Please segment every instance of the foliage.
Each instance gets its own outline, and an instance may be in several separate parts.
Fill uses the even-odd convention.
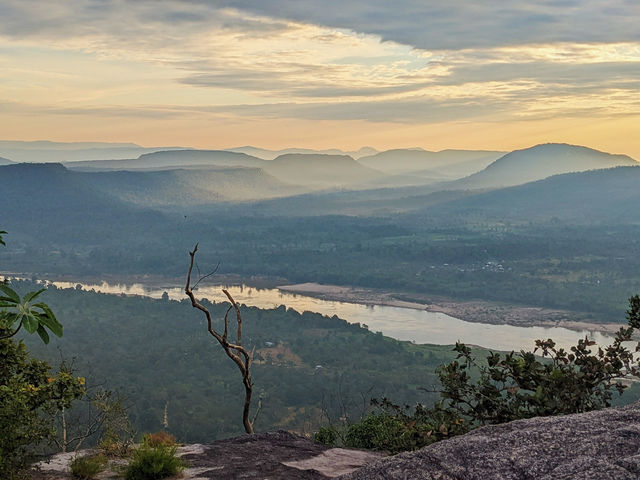
[[[99,454],[98,455],[80,456],[75,458],[70,462],[69,467],[74,477],[84,480],[89,480],[95,477],[99,473],[105,470],[107,462],[107,458],[103,455]]]
[[[333,446],[338,445],[354,448],[361,448],[386,451],[393,454],[403,451],[418,449],[442,439],[468,432],[468,427],[464,420],[452,410],[442,408],[438,403],[433,408],[427,408],[419,404],[414,407],[413,411],[406,405],[402,407],[394,404],[387,399],[380,401],[372,400],[377,410],[368,414],[361,420],[342,429],[332,425],[321,427],[314,437],[317,442]]]
[[[457,359],[437,369],[442,384],[441,401],[430,408],[417,404],[412,413],[408,406],[400,407],[385,399],[372,403],[379,408],[358,422],[341,429],[333,425],[321,428],[315,435],[316,441],[331,445],[342,444],[349,447],[384,450],[394,453],[416,449],[447,437],[461,434],[481,425],[502,423],[523,418],[583,412],[611,406],[614,390],[621,394],[627,388],[620,380],[630,376],[640,376],[637,360],[625,344],[631,342],[633,335],[640,327],[640,295],[629,299],[628,327],[621,327],[610,346],[592,351],[595,343],[587,339],[581,340],[567,352],[563,349],[556,349],[553,340],[537,340],[534,352],[512,352],[504,354],[490,352],[485,363],[477,361],[470,348],[460,342],[456,344]],[[538,350],[542,357],[534,355]],[[635,350],[640,351],[640,342]]]
[[[50,366],[45,362],[30,358],[23,341],[15,342],[12,338],[23,325],[28,333],[36,332],[45,343],[49,342],[48,329],[58,336],[62,336],[62,329],[48,305],[44,303],[33,303],[34,299],[42,293],[44,289],[27,293],[21,300],[17,293],[6,284],[0,284],[0,478],[7,479],[15,478],[26,465],[29,459],[29,449],[37,444],[54,438],[55,434],[53,427],[55,414],[62,409],[69,408],[73,400],[81,397],[84,393],[84,379],[63,371],[54,376],[50,373]],[[5,245],[2,236],[6,231],[0,231],[0,244]]]
[[[159,432],[153,433],[145,435],[143,441],[153,447],[162,446],[171,446],[177,443],[176,437],[166,432],[161,431]]]
[[[439,368],[439,374],[443,388],[441,394],[449,406],[476,425],[499,423],[529,417],[583,412],[611,406],[613,390],[622,393],[626,386],[620,380],[629,375],[638,376],[639,370],[635,364],[634,354],[625,345],[640,326],[640,296],[630,298],[630,307],[627,313],[628,327],[621,327],[610,347],[593,349],[595,343],[587,339],[581,340],[567,352],[563,349],[556,349],[553,340],[536,341],[536,349],[532,352],[491,353],[487,358],[487,365],[481,365],[473,357],[469,348],[463,344],[457,344],[454,349],[458,354],[458,359]],[[537,350],[543,358],[534,356]],[[473,381],[473,375],[478,375],[477,380]]]
[[[85,393],[83,397],[73,402],[71,411],[65,408],[60,411],[56,419],[56,426],[57,434],[53,441],[61,452],[73,451],[77,452],[85,442],[95,444],[95,440],[102,432],[104,424],[107,418],[107,412],[103,406],[103,400],[112,394],[97,385],[92,385],[90,380],[85,385]],[[68,360],[62,354],[58,370],[73,375],[75,371],[76,358]]]
[[[109,388],[126,395],[126,410],[136,431],[163,431],[164,408],[169,399],[168,414],[172,433],[182,442],[204,442],[242,434],[242,425],[236,421],[238,397],[242,395],[242,385],[236,378],[236,365],[228,361],[223,349],[212,349],[210,339],[202,333],[203,324],[197,311],[186,311],[188,300],[167,302],[143,297],[108,295],[51,286],[46,293],[46,300],[60,317],[65,319],[65,336],[51,341],[65,353],[77,355],[77,367],[83,371],[91,369],[91,377],[109,379]],[[255,348],[254,376],[261,378],[261,389],[254,394],[265,397],[260,414],[260,427],[265,430],[283,428],[303,433],[315,431],[321,423],[323,406],[332,418],[359,418],[368,407],[370,396],[387,396],[399,404],[438,400],[436,394],[425,395],[418,387],[437,383],[434,368],[455,358],[449,346],[417,345],[392,339],[340,319],[309,312],[301,313],[287,308],[263,309],[241,306],[243,321],[243,341],[249,350]],[[225,304],[206,303],[217,329],[224,330]],[[33,339],[29,346],[38,356],[57,361],[58,353]],[[267,355],[266,342],[275,342],[291,353],[283,359]],[[154,365],[152,369],[140,370],[140,365]]]
[[[14,336],[23,326],[28,333],[37,333],[45,344],[49,344],[49,336],[47,329],[57,336],[62,336],[63,328],[47,304],[40,302],[33,303],[35,299],[46,290],[45,288],[25,294],[22,299],[12,288],[5,284],[0,284],[0,338],[8,338]]]
[[[144,442],[141,446],[134,450],[132,458],[125,471],[125,480],[157,480],[176,475],[183,470],[184,466],[183,462],[176,457],[177,445],[170,446],[166,445],[151,446],[148,442]]]
[[[128,274],[151,273],[172,276],[181,275],[184,267],[180,253],[191,245],[185,245],[185,238],[206,238],[215,248],[203,253],[199,262],[214,264],[223,257],[219,273],[287,278],[292,283],[310,282],[376,288],[406,293],[416,299],[424,299],[425,293],[461,299],[479,299],[570,310],[599,321],[618,322],[624,312],[624,302],[633,292],[640,291],[640,221],[629,221],[628,215],[611,216],[603,223],[582,220],[532,219],[527,215],[508,220],[469,208],[444,214],[432,210],[427,214],[384,214],[385,199],[371,199],[378,206],[376,216],[309,215],[309,211],[320,199],[297,197],[295,204],[270,215],[269,202],[252,206],[227,204],[203,208],[195,215],[185,211],[154,215],[151,211],[136,215],[116,214],[97,219],[88,226],[83,215],[69,216],[66,209],[56,206],[56,213],[19,222],[19,240],[14,251],[0,254],[0,261],[7,270],[81,275]],[[413,209],[426,198],[410,196],[400,199]],[[166,225],[179,223],[181,228],[167,231]],[[70,206],[77,209],[82,200],[80,195]],[[389,198],[391,212],[397,200]],[[554,209],[544,210],[552,218]],[[340,193],[340,204],[347,193]],[[381,190],[368,195],[382,195]]]
[[[61,409],[70,407],[72,400],[79,398],[84,394],[83,379],[75,377],[66,372],[60,372],[55,376],[51,376],[49,364],[30,358],[24,344],[10,339],[0,340],[0,478],[10,478],[27,464],[29,447],[54,437],[53,422],[55,413]]]
[[[320,426],[317,432],[314,433],[314,440],[315,442],[330,446],[336,446],[340,438],[341,440],[341,430],[335,425],[330,424],[326,426]]]
[[[98,447],[108,456],[123,456],[127,454],[133,444],[135,433],[128,416],[123,397],[110,391],[104,391],[94,399],[93,404],[100,411],[103,418],[102,426],[103,430],[98,443]]]

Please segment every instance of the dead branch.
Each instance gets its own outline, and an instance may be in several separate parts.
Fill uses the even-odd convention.
[[[252,421],[249,417],[253,385],[250,371],[253,355],[253,350],[250,354],[242,345],[242,319],[239,307],[229,292],[223,289],[223,293],[227,296],[231,304],[224,317],[224,330],[222,334],[215,330],[209,310],[196,299],[193,290],[198,283],[212,273],[202,277],[196,282],[193,288],[191,286],[191,278],[194,265],[195,254],[196,254],[198,247],[197,243],[193,250],[189,252],[190,258],[190,263],[186,280],[185,293],[190,300],[193,307],[203,312],[207,320],[207,327],[209,332],[220,344],[229,358],[236,364],[241,373],[245,390],[245,396],[243,408],[243,423],[246,433],[253,434],[253,425],[260,409],[260,404]],[[228,316],[232,309],[235,309],[237,324],[237,335],[235,343],[231,343],[228,338]]]

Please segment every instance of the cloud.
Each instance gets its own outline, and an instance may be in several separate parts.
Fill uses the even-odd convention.
[[[317,0],[281,0],[260,2],[252,0],[234,0],[214,3],[226,5],[257,14],[346,29],[377,35],[384,39],[428,50],[455,49],[566,42],[608,43],[640,40],[640,30],[636,24],[640,15],[640,3],[635,0],[463,0],[436,1],[432,0],[398,0],[391,2],[384,0],[324,0],[319,8]],[[199,5],[201,1],[192,1],[188,4]]]
[[[186,112],[249,117],[413,123],[486,118],[501,120],[550,117],[556,115],[625,115],[639,104],[640,31],[635,23],[640,16],[640,2],[627,0],[451,1],[399,0],[395,3],[381,0],[326,0],[321,4],[304,0],[249,1],[125,0],[66,0],[47,2],[47,9],[37,0],[4,0],[0,5],[0,57],[9,67],[1,78],[8,98],[15,97],[27,113],[39,108],[50,115],[168,117]],[[39,61],[27,66],[21,58],[26,49],[40,48]],[[47,56],[55,57],[57,63],[68,66],[68,72],[47,63]],[[58,103],[40,100],[57,95]],[[164,105],[169,98],[176,105]]]

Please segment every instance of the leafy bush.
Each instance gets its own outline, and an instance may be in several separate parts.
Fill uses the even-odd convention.
[[[392,403],[387,398],[380,401],[372,400],[372,404],[378,409],[357,422],[342,429],[332,425],[320,428],[314,437],[315,441],[332,446],[339,445],[354,448],[360,448],[386,451],[392,454],[402,451],[418,449],[449,436],[457,435],[468,431],[468,423],[454,411],[442,408],[440,403],[430,409],[418,404],[412,412],[408,406],[401,407]]]
[[[117,457],[127,455],[133,443],[135,433],[128,416],[123,397],[119,395],[115,395],[110,391],[105,391],[97,398],[93,399],[94,406],[101,412],[104,417],[102,433],[98,442],[98,446],[105,455]]]
[[[41,442],[52,439],[54,435],[53,423],[55,414],[63,408],[70,408],[72,400],[79,398],[84,394],[83,379],[74,377],[66,372],[61,372],[54,376],[50,373],[50,366],[45,362],[30,358],[23,342],[15,342],[11,339],[0,340],[0,479],[10,479],[17,475],[19,471],[27,465],[31,447]]]
[[[182,471],[184,467],[183,462],[175,456],[177,450],[177,446],[173,446],[159,445],[154,447],[143,441],[143,444],[133,452],[132,460],[126,468],[125,475],[125,480],[158,480],[175,475]]]
[[[447,437],[468,432],[467,423],[456,413],[448,409],[444,409],[438,404],[430,409],[420,405],[416,405],[412,412],[408,406],[401,407],[384,399],[381,401],[373,400],[373,404],[378,407],[378,411],[370,414],[361,421],[348,427],[344,435],[344,445],[348,447],[383,450],[393,454],[403,451],[418,449]]]
[[[148,444],[153,447],[156,447],[162,445],[166,446],[170,446],[175,445],[177,441],[174,436],[166,432],[158,432],[145,435],[144,442]]]
[[[396,452],[416,449],[447,437],[464,433],[480,425],[501,423],[531,417],[583,412],[611,406],[613,390],[621,394],[626,387],[621,380],[628,376],[640,377],[640,370],[633,352],[626,347],[640,326],[640,295],[629,299],[630,307],[627,313],[628,327],[621,327],[610,346],[592,351],[595,343],[587,339],[581,340],[567,352],[562,348],[556,349],[553,340],[537,340],[535,352],[490,353],[485,365],[475,360],[469,347],[458,342],[454,349],[458,354],[458,359],[437,369],[443,387],[441,393],[442,401],[430,409],[418,404],[411,413],[408,406],[400,407],[386,400],[372,402],[380,409],[342,431],[333,426],[321,428],[315,436],[316,441],[333,445],[341,440],[345,446]],[[639,342],[634,351],[640,351]]]
[[[371,413],[358,423],[353,424],[347,427],[344,438],[345,446],[356,448],[372,449],[377,450],[384,450],[386,446],[390,445],[402,434],[402,423],[395,417],[384,411],[379,413]]]
[[[105,470],[107,462],[106,456],[99,454],[101,455],[96,455],[76,457],[70,462],[69,467],[74,477],[84,480],[89,480],[96,476],[99,473]]]
[[[314,438],[315,442],[323,444],[329,446],[335,446],[341,436],[341,431],[336,426],[332,425],[325,426],[321,426],[318,431],[314,434]]]
[[[637,376],[640,372],[635,363],[634,354],[625,345],[640,326],[640,296],[630,298],[630,307],[627,313],[628,327],[621,327],[610,346],[595,350],[595,343],[587,339],[581,340],[567,352],[562,348],[556,349],[553,340],[537,340],[534,352],[511,352],[506,354],[492,353],[488,356],[486,365],[481,365],[472,357],[470,349],[463,344],[456,344],[455,349],[460,359],[440,367],[438,371],[443,388],[441,395],[449,407],[476,425],[501,423],[523,418],[583,412],[607,407],[611,405],[613,390],[621,394],[626,387],[620,380],[629,375]],[[538,350],[542,358],[534,355]]]
[[[84,395],[84,379],[74,377],[68,372],[62,371],[52,377],[49,364],[29,357],[27,350],[22,341],[14,342],[12,338],[23,328],[29,333],[37,333],[45,344],[49,342],[48,330],[58,336],[62,336],[62,327],[47,304],[33,302],[45,289],[27,293],[22,299],[6,282],[0,282],[0,479],[14,479],[29,462],[29,448],[45,440],[52,440],[54,436],[53,421],[56,413],[65,408],[70,408],[72,401]],[[0,231],[0,245],[5,245],[2,236],[6,231]]]

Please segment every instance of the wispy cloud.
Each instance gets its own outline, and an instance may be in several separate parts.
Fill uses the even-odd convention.
[[[354,121],[426,124],[458,121],[503,122],[561,117],[620,117],[637,112],[640,101],[640,3],[634,0],[450,1],[446,3],[417,0],[327,0],[322,2],[279,0],[263,2],[244,0],[213,1],[161,0],[53,0],[45,5],[35,0],[4,0],[0,5],[0,101],[10,115],[91,116],[95,118],[167,119],[192,115],[237,122],[286,118],[319,121]]]

